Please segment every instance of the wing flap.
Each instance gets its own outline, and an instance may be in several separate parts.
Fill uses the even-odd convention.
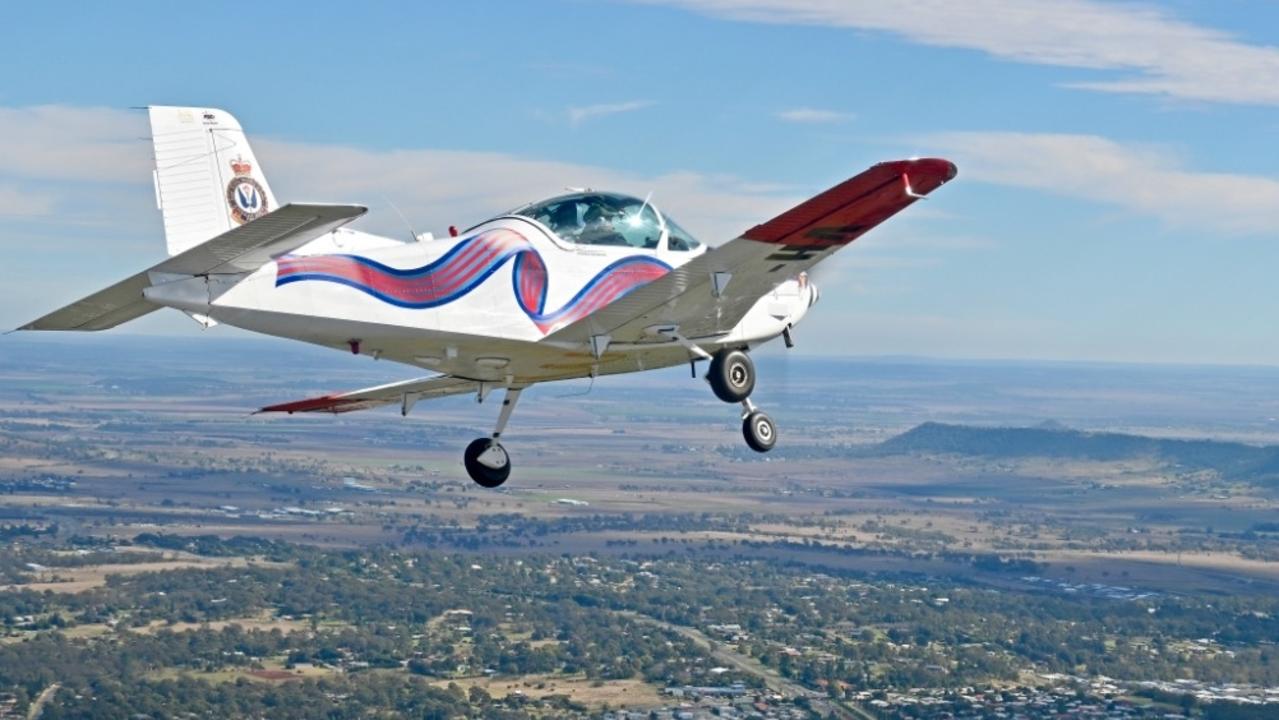
[[[446,375],[442,375],[387,384],[364,389],[272,405],[261,408],[258,413],[275,412],[293,413],[316,412],[325,412],[336,414],[368,409],[398,403],[406,407],[420,400],[476,392],[481,384],[477,381]]]

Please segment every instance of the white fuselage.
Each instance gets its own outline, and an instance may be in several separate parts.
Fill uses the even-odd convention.
[[[248,330],[342,348],[472,379],[523,383],[649,369],[688,362],[689,350],[660,337],[650,344],[610,348],[598,358],[588,347],[566,348],[543,342],[546,336],[706,251],[704,247],[683,251],[668,249],[665,233],[656,248],[569,244],[531,218],[503,215],[454,237],[405,243],[343,228],[245,275],[174,278],[146,290],[148,300]],[[712,338],[695,338],[699,346],[711,351],[724,346],[751,346],[773,338],[799,321],[816,298],[816,289],[801,280],[789,279],[763,298],[731,332]]]

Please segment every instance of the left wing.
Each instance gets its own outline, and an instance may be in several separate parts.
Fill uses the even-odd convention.
[[[654,339],[645,331],[653,326],[676,325],[683,336],[693,339],[711,337],[731,331],[758,300],[779,284],[800,274],[956,176],[956,167],[946,159],[919,159],[881,163],[747,232],[740,237],[703,254],[663,276],[632,291],[586,317],[548,335],[544,341],[559,345],[589,344],[592,336],[608,335],[611,342],[641,342]]]
[[[479,391],[481,382],[447,375],[398,382],[344,393],[335,394],[263,407],[258,412],[285,412],[291,414],[298,412],[316,412],[343,413],[399,403],[404,415],[419,400],[436,398]]]

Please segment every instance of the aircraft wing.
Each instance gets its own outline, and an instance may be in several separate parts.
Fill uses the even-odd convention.
[[[253,271],[280,255],[295,250],[308,242],[350,222],[366,213],[367,207],[352,205],[291,203],[174,256],[152,268],[155,272],[195,275],[240,273]]]
[[[142,291],[153,285],[152,276],[230,274],[253,271],[280,255],[291,251],[363,215],[368,210],[360,206],[309,204],[290,204],[257,219],[215,237],[111,286],[22,326],[19,330],[100,330],[110,328],[160,308],[144,299]]]
[[[447,375],[441,375],[387,384],[355,391],[335,394],[263,407],[258,412],[284,412],[290,414],[301,412],[326,412],[335,414],[367,409],[397,403],[401,404],[402,414],[407,414],[409,408],[419,400],[436,398],[479,391],[481,382]]]
[[[706,252],[658,279],[640,287],[587,316],[547,336],[547,343],[587,344],[594,335],[608,335],[611,342],[640,342],[654,339],[645,332],[652,326],[675,325],[683,336],[692,339],[711,337],[731,331],[758,300],[779,284],[805,271],[954,177],[957,169],[951,162],[935,158],[884,162],[743,233],[741,237]]]

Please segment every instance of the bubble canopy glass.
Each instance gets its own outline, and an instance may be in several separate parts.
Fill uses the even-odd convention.
[[[517,209],[510,214],[529,218],[541,223],[566,242],[575,244],[658,249],[664,230],[669,234],[669,250],[687,251],[698,247],[699,243],[669,218],[662,217],[653,205],[641,199],[619,194],[595,192],[582,192],[557,197]]]

